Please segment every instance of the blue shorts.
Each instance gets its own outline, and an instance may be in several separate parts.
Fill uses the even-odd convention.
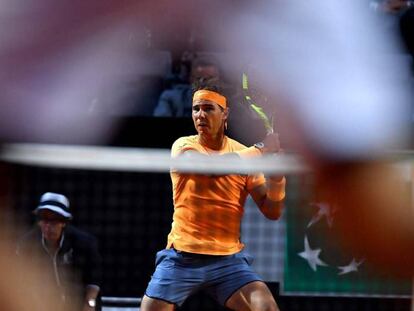
[[[149,297],[162,300],[176,305],[180,307],[189,296],[199,290],[203,290],[209,294],[222,305],[224,306],[228,298],[239,289],[250,282],[263,280],[251,269],[252,258],[243,251],[232,255],[224,256],[203,255],[184,253],[173,249],[165,249],[158,252],[156,256],[156,268],[153,274],[146,290],[145,295]]]

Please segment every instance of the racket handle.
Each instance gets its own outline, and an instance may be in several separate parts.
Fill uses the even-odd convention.
[[[275,133],[274,132],[274,116],[273,113],[270,119],[270,126],[265,126],[266,128],[266,133],[267,135]]]

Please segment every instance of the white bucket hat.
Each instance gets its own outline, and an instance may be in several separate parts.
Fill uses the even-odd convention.
[[[39,206],[32,212],[37,215],[38,214],[40,210],[44,210],[45,209],[50,210],[68,219],[72,219],[72,215],[69,210],[69,201],[66,196],[65,196],[61,194],[50,192],[46,192],[41,196]]]

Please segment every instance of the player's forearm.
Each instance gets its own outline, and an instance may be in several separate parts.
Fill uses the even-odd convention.
[[[260,208],[261,211],[265,217],[271,220],[277,220],[281,217],[284,206],[284,202],[282,201],[275,202],[268,199],[266,199]]]

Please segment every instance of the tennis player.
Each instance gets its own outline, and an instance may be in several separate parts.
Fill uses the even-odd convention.
[[[166,249],[159,251],[156,256],[156,268],[146,290],[141,306],[141,310],[174,310],[175,306],[181,306],[190,295],[199,290],[203,290],[210,294],[218,303],[233,310],[279,310],[274,298],[263,280],[251,268],[252,258],[243,250],[244,246],[240,239],[240,227],[246,198],[250,194],[260,210],[267,218],[276,220],[281,216],[285,194],[285,177],[281,176],[266,177],[262,174],[254,175],[204,175],[184,173],[172,170],[171,175],[173,191],[174,210],[172,228],[169,234]],[[189,158],[196,153],[208,156],[213,155],[248,157],[260,156],[264,153],[275,153],[280,151],[280,145],[277,133],[268,135],[262,143],[247,147],[225,135],[229,111],[226,100],[218,86],[205,86],[194,93],[192,107],[192,118],[198,134],[177,139],[172,146],[172,157],[184,156]]]

